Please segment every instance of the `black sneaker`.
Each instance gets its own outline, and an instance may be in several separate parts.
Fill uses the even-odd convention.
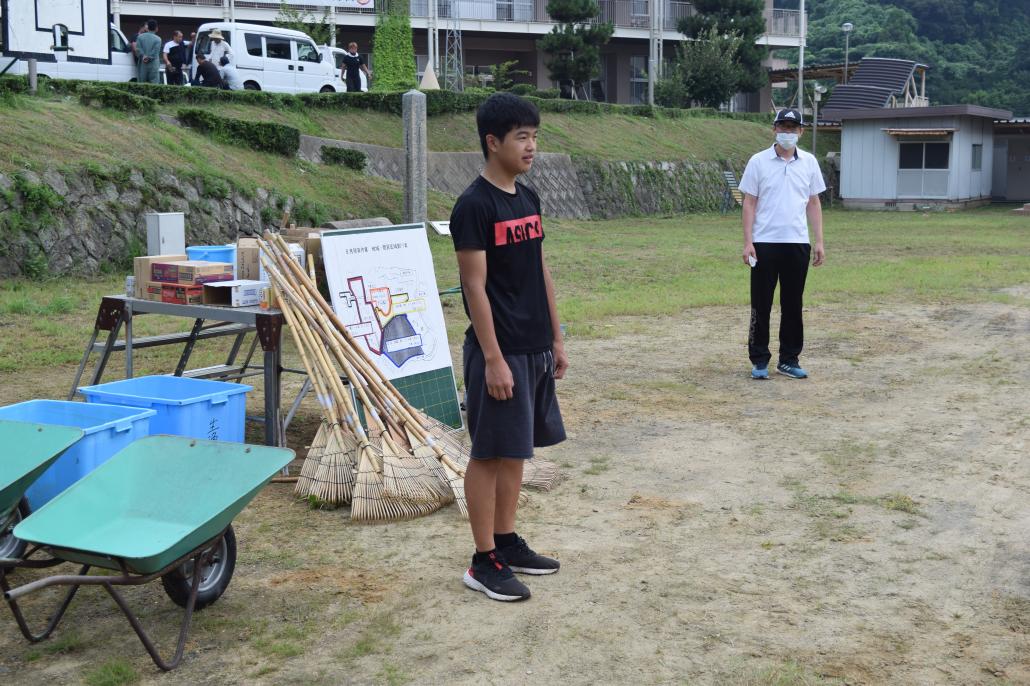
[[[560,561],[540,555],[530,548],[522,537],[518,537],[516,543],[506,547],[497,549],[508,564],[512,571],[522,573],[534,575],[543,575],[552,574],[560,570]]]
[[[463,582],[471,589],[483,592],[491,599],[508,602],[524,600],[530,598],[530,590],[514,576],[511,569],[498,553],[494,551],[488,554],[488,559],[478,563],[474,557],[470,566],[464,575]]]

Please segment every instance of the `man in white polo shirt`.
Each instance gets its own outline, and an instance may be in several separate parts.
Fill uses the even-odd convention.
[[[781,315],[777,372],[793,379],[807,378],[808,374],[800,365],[799,359],[803,346],[803,295],[809,262],[817,268],[825,261],[820,194],[826,189],[816,157],[797,148],[798,139],[803,132],[803,116],[797,109],[783,109],[777,113],[773,126],[776,142],[772,147],[751,156],[738,187],[744,195],[743,204],[744,262],[751,266],[751,314],[748,343],[752,379],[768,379],[768,365],[771,359],[769,347],[769,322],[774,292],[779,281]],[[810,244],[809,228],[815,238]]]

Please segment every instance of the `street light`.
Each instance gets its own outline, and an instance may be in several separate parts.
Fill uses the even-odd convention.
[[[843,83],[846,85],[848,81],[849,59],[849,40],[850,32],[853,30],[854,26],[851,22],[846,22],[840,27],[845,36],[845,65]]]
[[[818,110],[822,95],[827,92],[827,88],[817,82],[814,87],[813,102],[813,122],[812,151],[814,155],[818,156],[817,146]]]

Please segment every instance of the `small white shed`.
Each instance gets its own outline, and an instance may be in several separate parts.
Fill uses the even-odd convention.
[[[824,117],[841,121],[840,193],[844,206],[849,208],[915,210],[929,206],[946,207],[963,207],[986,203],[991,201],[995,120],[1009,120],[1011,112],[973,105],[924,107],[826,110]]]

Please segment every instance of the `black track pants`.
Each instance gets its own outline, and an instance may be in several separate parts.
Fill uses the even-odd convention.
[[[780,305],[781,315],[779,335],[779,361],[796,364],[802,351],[804,338],[802,314],[804,289],[811,252],[810,244],[784,243],[754,243],[758,264],[751,269],[751,315],[748,342],[749,357],[752,363],[758,365],[767,365],[771,359],[769,347],[769,322],[774,293],[778,281],[780,288]]]

